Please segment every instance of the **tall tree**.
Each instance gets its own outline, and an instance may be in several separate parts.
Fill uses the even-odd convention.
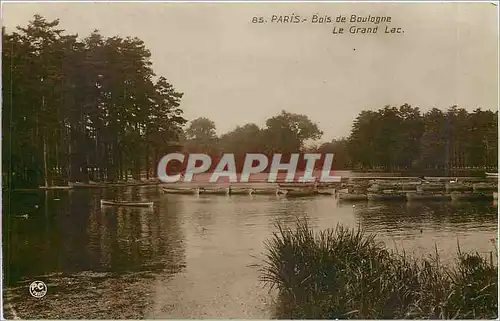
[[[3,160],[4,176],[13,177],[9,182],[21,186],[31,186],[55,184],[92,179],[113,180],[127,178],[130,172],[137,179],[144,170],[147,174],[156,167],[153,160],[165,149],[166,142],[176,141],[185,122],[180,107],[181,94],[162,76],[157,81],[151,66],[150,53],[139,38],[104,38],[96,30],[88,37],[80,41],[76,35],[65,35],[64,30],[58,29],[59,21],[47,21],[37,14],[28,25],[9,34],[3,28],[3,82],[10,85],[2,87],[4,99],[4,111],[9,117],[3,119],[4,130],[2,136],[4,156]],[[5,175],[6,170],[12,174]]]
[[[305,140],[315,140],[321,138],[323,134],[316,123],[312,122],[306,115],[290,113],[283,110],[279,115],[269,118],[266,122],[266,127],[262,133],[261,138],[265,143],[265,148],[267,152],[296,152],[302,150]]]
[[[230,152],[238,154],[242,154],[250,152],[262,152],[262,141],[261,137],[262,131],[256,124],[251,123],[239,126],[232,131],[221,135],[220,140],[220,145],[221,151],[226,152]]]
[[[186,149],[191,152],[200,152],[205,153],[214,154],[219,152],[218,140],[215,123],[209,119],[204,117],[200,117],[191,121],[188,127],[185,132],[186,138]]]

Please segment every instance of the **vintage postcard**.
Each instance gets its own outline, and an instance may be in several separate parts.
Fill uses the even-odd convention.
[[[6,319],[498,319],[498,169],[499,37],[498,2],[95,2],[6,2],[2,3],[2,314]]]

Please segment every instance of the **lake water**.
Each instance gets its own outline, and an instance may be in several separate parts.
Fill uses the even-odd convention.
[[[273,234],[277,219],[292,226],[298,218],[308,217],[312,226],[318,229],[333,227],[339,223],[353,227],[360,226],[374,234],[389,247],[396,247],[419,256],[434,253],[436,245],[443,261],[450,263],[459,243],[462,250],[477,250],[486,256],[495,249],[493,242],[497,234],[497,205],[489,202],[462,203],[444,202],[417,203],[399,202],[343,204],[330,196],[288,199],[274,196],[216,196],[164,195],[155,187],[122,189],[57,191],[12,194],[10,212],[3,212],[4,272],[4,314],[9,318],[112,318],[272,318],[276,296],[259,282],[258,264],[262,262],[265,241]],[[154,209],[100,207],[100,198],[116,198],[131,200],[150,199],[156,202]],[[48,287],[48,294],[40,300],[30,296],[28,286],[34,280],[44,281]],[[17,217],[27,213],[29,218]]]

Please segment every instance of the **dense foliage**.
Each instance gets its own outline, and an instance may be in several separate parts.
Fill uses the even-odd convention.
[[[58,28],[59,20],[50,22],[38,15],[24,28],[18,27],[15,32],[8,33],[3,29],[2,69],[3,119],[2,141],[4,183],[8,177],[7,172],[12,172],[12,187],[33,186],[71,181],[102,180],[115,181],[132,173],[137,179],[142,168],[154,170],[158,160],[168,149],[168,142],[177,140],[185,120],[179,107],[182,96],[164,77],[156,77],[151,67],[150,54],[141,40],[136,38],[104,37],[96,31],[84,39],[79,39],[77,35],[68,35]]]
[[[414,168],[419,169],[429,169],[484,168],[496,168],[498,160],[498,112],[477,109],[470,113],[463,109],[453,106],[445,112],[435,108],[425,113],[421,113],[419,109],[406,104],[398,108],[388,106],[377,111],[363,111],[355,120],[351,134],[348,139],[348,153],[350,157],[352,167],[389,170]]]
[[[493,319],[498,317],[498,267],[493,262],[493,258],[483,258],[480,254],[458,252],[455,266],[441,265],[437,255],[430,258],[415,258],[386,249],[384,245],[375,241],[374,235],[367,235],[361,230],[349,230],[339,225],[335,230],[329,229],[316,234],[308,227],[307,220],[298,223],[297,230],[286,229],[278,224],[279,230],[267,243],[266,262],[261,266],[262,280],[279,290],[280,303],[277,313],[277,318],[296,319],[460,319]]]
[[[215,123],[205,118],[194,120],[190,126],[190,132],[198,133],[190,136],[190,150],[233,152],[237,153],[252,152],[295,152],[299,151],[335,153],[334,169],[393,170],[434,170],[443,171],[452,169],[497,168],[498,156],[498,112],[477,109],[470,113],[463,109],[453,106],[445,112],[435,108],[423,114],[418,108],[405,104],[398,108],[387,106],[376,111],[362,111],[354,121],[350,135],[346,138],[308,147],[305,143],[321,138],[323,132],[307,116],[285,112],[267,120],[265,128],[261,128],[255,124],[246,124],[217,138]]]

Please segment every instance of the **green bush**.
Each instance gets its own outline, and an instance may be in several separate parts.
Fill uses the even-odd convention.
[[[339,225],[334,229],[329,229],[315,234],[308,226],[307,221],[299,221],[295,230],[286,229],[278,223],[278,231],[266,244],[266,260],[261,266],[261,280],[278,289],[280,307],[277,313],[279,318],[321,319],[387,319],[420,318],[442,319],[457,318],[497,318],[497,289],[498,267],[476,253],[462,253],[459,248],[456,259],[456,265],[452,267],[440,265],[438,256],[416,259],[405,254],[386,249],[383,243],[375,242],[375,235],[368,235],[362,229],[351,230]]]

